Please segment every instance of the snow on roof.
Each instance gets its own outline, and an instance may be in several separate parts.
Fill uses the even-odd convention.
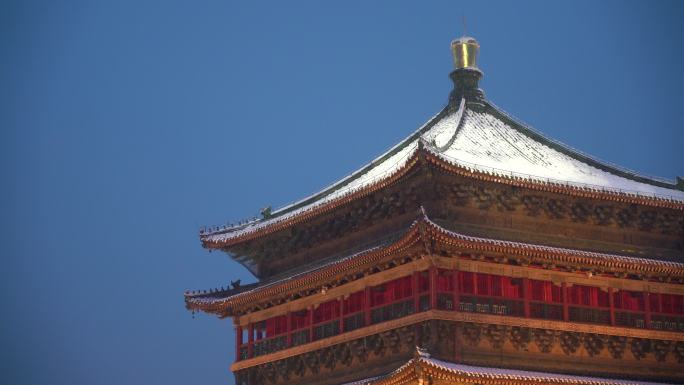
[[[304,199],[274,211],[269,218],[252,221],[243,225],[201,234],[202,240],[209,242],[221,242],[253,232],[304,213],[387,179],[400,171],[414,156],[422,144],[425,149],[451,164],[505,177],[518,177],[543,183],[549,182],[607,192],[632,194],[640,196],[665,199],[684,202],[684,192],[675,188],[673,183],[640,176],[636,173],[601,162],[554,140],[546,138],[537,132],[517,122],[488,102],[489,107],[496,113],[475,111],[467,107],[463,98],[457,111],[449,113],[444,109],[411,135],[379,157],[349,176]]]
[[[523,381],[527,383],[545,383],[605,385],[664,385],[664,383],[603,378],[561,374],[557,373],[543,372],[474,366],[454,363],[433,358],[428,354],[419,349],[418,357],[412,359],[397,369],[387,375],[368,378],[344,384],[345,385],[370,385],[377,381],[383,380],[417,365],[427,365],[453,374],[458,376],[482,378],[481,377]]]
[[[439,152],[441,156],[452,163],[470,167],[483,171],[490,171],[503,176],[520,176],[543,181],[551,181],[617,192],[625,192],[684,201],[684,192],[637,181],[602,170],[555,149],[535,139],[491,114],[466,109],[463,123],[450,146],[444,150]]]
[[[419,360],[436,367],[458,374],[482,376],[493,376],[501,378],[522,380],[526,381],[553,382],[563,383],[567,382],[586,383],[598,385],[603,384],[618,385],[654,385],[663,383],[623,380],[581,376],[542,372],[473,366],[453,363],[428,357],[420,357]]]

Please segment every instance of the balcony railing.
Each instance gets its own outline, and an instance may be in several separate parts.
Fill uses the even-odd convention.
[[[283,336],[278,336],[267,339],[256,341],[253,348],[254,356],[259,356],[272,353],[286,348],[286,335],[281,335]]]
[[[375,324],[403,317],[414,313],[415,311],[413,298],[409,298],[375,308],[371,309],[371,323]]]
[[[563,320],[563,304],[557,304],[533,301],[529,303],[530,313],[530,317],[535,318],[555,320]]]
[[[684,331],[684,318],[672,315],[656,314],[652,315],[651,322],[651,328],[657,330],[680,331]]]
[[[238,360],[243,360],[248,358],[248,346],[247,346],[244,345],[239,347],[239,353]]]
[[[358,329],[365,326],[365,315],[363,311],[362,311],[355,314],[345,317],[343,322],[344,326],[344,331],[347,332]]]
[[[439,292],[437,295],[437,308],[440,310],[454,310],[454,297],[453,293],[449,293]]]
[[[314,340],[318,340],[336,335],[340,333],[339,326],[339,320],[336,319],[332,321],[320,324],[314,327],[313,332],[313,336]]]
[[[615,310],[615,325],[617,326],[637,328],[646,328],[645,319],[645,313],[641,312],[622,310]]]
[[[295,332],[292,333],[291,338],[292,342],[292,346],[296,346],[305,344],[309,342],[309,330],[307,329],[308,330],[303,330]]]
[[[599,324],[609,325],[611,321],[610,320],[610,309],[598,309],[590,307],[570,306],[569,309],[569,321],[574,322],[590,323]]]
[[[492,314],[512,316],[524,316],[524,304],[522,300],[516,300],[492,297],[474,296],[461,296],[459,304],[459,311],[466,312],[471,312]]]
[[[297,346],[324,339],[365,327],[408,316],[415,313],[429,310],[433,307],[438,310],[520,317],[617,326],[621,327],[684,332],[684,315],[645,311],[637,311],[614,308],[605,306],[599,307],[532,300],[529,292],[526,298],[508,298],[442,290],[431,289],[395,301],[375,306],[367,306],[360,310],[315,324],[302,327],[287,333],[246,343],[239,343],[236,350],[237,360],[243,360],[268,354],[291,347]]]

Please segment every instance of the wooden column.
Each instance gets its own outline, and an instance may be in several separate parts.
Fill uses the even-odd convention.
[[[371,324],[371,288],[366,286],[365,290],[364,295],[365,293],[364,300],[364,326],[370,326]]]
[[[614,327],[616,322],[615,317],[614,296],[614,290],[611,286],[608,289],[609,302],[610,314],[610,325]]]
[[[561,290],[563,305],[563,320],[567,322],[568,320],[569,322],[569,295],[568,291],[569,289],[566,282],[564,282],[563,281]]]
[[[292,316],[291,312],[288,311],[286,314],[286,347],[291,347],[292,345]]]
[[[309,342],[313,342],[314,338],[314,307],[310,306],[308,310],[309,310],[308,316],[309,322]]]
[[[478,273],[473,272],[473,295],[476,296],[478,295],[479,286],[478,283]]]
[[[429,268],[429,281],[430,289],[429,287],[430,299],[430,309],[437,309],[437,276],[438,270],[434,265]]]
[[[658,308],[656,309],[658,313],[662,313],[663,312],[662,307],[663,302],[662,297],[662,293],[659,293],[657,294],[658,298]]]
[[[459,311],[460,300],[459,283],[458,276],[459,274],[458,269],[454,269],[452,272],[453,297],[454,311]]]
[[[522,277],[523,293],[523,303],[524,315],[526,318],[530,318],[530,301],[531,295],[529,287],[529,279],[525,276],[523,279]]]
[[[338,301],[339,311],[339,324],[338,328],[340,334],[344,333],[344,301],[341,297]]]
[[[648,329],[652,328],[651,327],[651,311],[650,298],[650,294],[649,292],[643,292],[644,300],[645,319],[645,323],[644,327]]]
[[[413,280],[412,284],[413,288],[414,308],[414,312],[416,313],[420,312],[420,296],[419,292],[420,280],[420,272],[414,272],[413,275]]]
[[[243,339],[243,331],[242,326],[238,325],[235,326],[236,338],[236,354],[235,352],[236,361],[240,361],[240,348],[243,342],[242,337]]]
[[[248,332],[249,330],[248,339],[248,358],[252,358],[253,356],[254,336],[254,324],[250,322],[249,325]]]

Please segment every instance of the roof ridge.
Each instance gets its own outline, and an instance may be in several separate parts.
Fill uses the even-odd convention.
[[[356,179],[364,173],[383,161],[394,155],[413,141],[420,138],[422,134],[428,130],[445,116],[448,115],[448,106],[444,106],[438,113],[434,115],[425,123],[407,137],[395,145],[391,147],[386,151],[347,176],[325,187],[316,193],[312,194],[293,203],[279,208],[272,212],[272,216],[278,216],[303,206],[309,202],[313,201],[334,191]]]
[[[452,146],[453,143],[456,139],[461,128],[466,107],[465,105],[466,99],[462,97],[460,102],[459,107],[456,113],[456,127],[454,130],[454,132],[449,139],[445,145],[439,146],[437,145],[436,140],[437,135],[431,139],[431,143],[427,143],[441,153],[445,151]],[[420,139],[423,139],[422,134]]]
[[[201,236],[229,233],[247,228],[253,226],[258,225],[265,220],[272,220],[302,208],[337,191],[341,190],[347,185],[359,178],[379,164],[395,155],[415,141],[420,141],[423,134],[426,132],[442,119],[450,114],[449,105],[447,105],[407,137],[374,159],[355,171],[318,191],[288,205],[283,206],[270,212],[270,215],[266,218],[248,220],[237,225],[231,226],[209,226],[207,230],[200,230]]]

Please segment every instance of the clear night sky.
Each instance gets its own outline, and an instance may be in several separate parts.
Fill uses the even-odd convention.
[[[221,253],[209,253],[199,246],[198,229],[202,224],[219,224],[251,216],[267,205],[279,206],[311,193],[354,170],[403,138],[443,107],[451,87],[449,42],[462,33],[461,16],[467,15],[468,32],[481,42],[482,86],[490,100],[546,134],[600,158],[641,172],[671,178],[684,173],[682,108],[683,2],[562,2],[333,2],[251,2],[247,5],[222,1],[4,1],[0,7],[0,162],[2,173],[2,209],[0,355],[0,384],[230,384],[234,347],[232,322],[203,315],[193,319],[183,305],[183,290],[224,286],[231,280],[253,281],[245,269]]]

